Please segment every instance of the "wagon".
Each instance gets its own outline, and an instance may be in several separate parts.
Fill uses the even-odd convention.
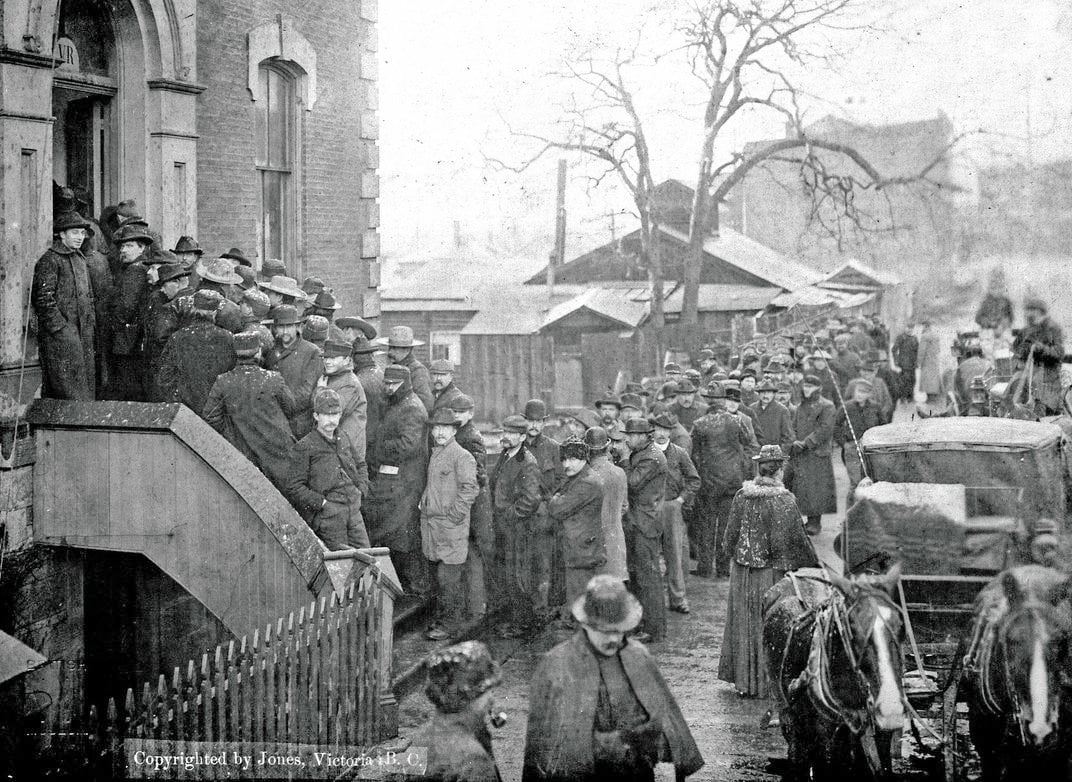
[[[973,418],[935,418],[876,427],[863,434],[860,446],[872,485],[858,488],[853,506],[849,509],[840,543],[847,573],[884,570],[893,559],[902,564],[901,600],[906,611],[909,643],[904,667],[906,695],[916,708],[934,715],[933,730],[941,740],[945,780],[957,780],[959,762],[967,748],[957,732],[958,694],[965,643],[971,633],[974,601],[981,588],[1003,569],[1030,561],[1031,542],[1042,520],[1052,520],[1060,537],[1068,535],[1067,498],[1069,486],[1064,434],[1057,424],[981,417]]]

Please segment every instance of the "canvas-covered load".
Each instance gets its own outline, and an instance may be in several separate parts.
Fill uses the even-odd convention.
[[[1064,435],[1056,424],[984,417],[927,419],[876,427],[867,431],[860,440],[871,478],[877,482],[947,484],[969,486],[967,516],[1017,516],[1027,521],[1043,517],[1054,519],[1064,525],[1066,501],[1066,473],[1063,450]],[[1014,487],[1022,489],[1022,496],[1008,490]]]
[[[856,501],[847,514],[846,525],[848,532],[848,563],[852,569],[884,568],[884,560],[901,560],[904,574],[923,575],[951,575],[999,572],[1008,562],[1018,521],[1016,515],[971,515],[968,508],[982,504],[968,499],[976,492],[961,484],[877,482],[869,486],[863,483],[856,491]],[[1009,489],[1009,505],[1016,506],[1013,498],[1019,490]]]

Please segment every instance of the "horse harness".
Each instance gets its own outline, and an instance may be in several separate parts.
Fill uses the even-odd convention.
[[[832,586],[830,597],[816,605],[810,607],[800,591],[797,574],[788,572],[796,597],[807,610],[793,620],[778,669],[777,686],[781,692],[786,662],[796,633],[811,622],[813,627],[806,668],[789,683],[788,693],[779,692],[785,702],[807,695],[818,712],[830,722],[845,725],[860,742],[871,771],[877,777],[882,773],[882,763],[878,752],[873,719],[875,701],[870,684],[859,667],[859,656],[853,646],[848,628],[848,620],[858,601],[848,602],[840,589]],[[865,696],[864,708],[851,707],[840,701],[830,682],[831,664],[829,646],[832,631],[838,636],[861,691]],[[881,592],[868,592],[869,596],[884,598],[889,607],[900,614],[900,609]],[[871,626],[860,647],[867,647],[874,631]]]

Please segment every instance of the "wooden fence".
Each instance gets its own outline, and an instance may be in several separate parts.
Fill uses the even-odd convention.
[[[81,705],[83,665],[68,666],[60,679],[60,698],[52,712],[53,719],[34,737],[38,752],[29,769],[39,776],[45,767],[70,772],[73,764],[85,776],[161,777],[153,769],[128,762],[138,747],[165,747],[175,754],[222,752],[256,756],[262,751],[281,756],[299,756],[302,746],[325,750],[371,746],[386,738],[381,707],[391,688],[383,656],[391,654],[390,633],[381,632],[384,619],[390,622],[390,611],[384,611],[384,588],[378,568],[370,567],[338,597],[335,591],[260,631],[207,653],[151,683],[146,681],[138,692],[129,688],[121,702],[111,698],[103,709]],[[219,766],[203,765],[178,773],[178,778],[251,778],[265,775],[267,769],[255,767],[247,773],[230,762]],[[296,778],[304,776],[300,768],[289,774]],[[163,777],[177,778],[174,770]]]

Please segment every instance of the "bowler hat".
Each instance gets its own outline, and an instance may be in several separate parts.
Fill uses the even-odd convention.
[[[149,245],[153,243],[153,237],[143,226],[129,223],[123,225],[117,230],[113,236],[113,240],[114,244],[118,245],[128,241],[137,241]],[[70,226],[73,227],[88,227],[88,223],[82,226]]]
[[[294,278],[278,275],[272,277],[270,281],[259,283],[260,287],[278,294],[294,298],[298,300],[305,300],[305,295],[302,290],[298,287],[297,282]]]
[[[342,407],[340,398],[337,392],[328,388],[322,388],[316,391],[313,400],[313,412],[317,414],[330,414],[341,413]]]
[[[424,345],[424,342],[414,338],[414,333],[412,328],[408,326],[396,326],[391,328],[387,335],[376,340],[379,344],[384,344],[389,348],[411,348],[417,346]]]
[[[821,387],[822,383],[818,376],[812,374],[808,374],[803,377],[802,381],[802,385],[806,385],[816,387]]]
[[[668,411],[661,411],[650,420],[653,426],[666,429],[673,429],[678,423],[678,419],[676,415]]]
[[[658,393],[665,399],[670,398],[674,398],[678,395],[679,387],[675,381],[669,381],[661,385]]]
[[[449,425],[457,427],[458,425],[454,417],[452,410],[445,407],[441,407],[434,410],[428,421],[428,426],[443,425]]]
[[[352,354],[352,346],[348,341],[329,338],[324,343],[322,350],[324,358],[341,357],[349,358]]]
[[[617,398],[609,395],[608,397],[598,400],[594,403],[594,407],[598,410],[605,406],[614,407],[620,410],[621,408],[621,401]]]
[[[285,263],[280,259],[270,258],[263,261],[260,273],[261,277],[265,280],[269,280],[275,276],[286,276],[287,272]]]
[[[430,374],[442,374],[453,373],[454,369],[454,363],[446,359],[437,359],[430,362],[429,369]]]
[[[75,211],[61,213],[54,218],[53,227],[53,233],[59,233],[66,230],[79,228],[86,229],[90,229],[90,223]]]
[[[607,574],[601,574],[593,577],[587,584],[585,594],[577,599],[572,606],[572,614],[577,621],[595,630],[605,632],[627,632],[637,627],[641,620],[643,611],[640,603],[626,588],[621,579]]]
[[[203,254],[203,250],[193,237],[187,235],[183,235],[178,240],[172,252],[179,253],[195,253],[199,256]]]
[[[654,428],[651,422],[645,418],[632,418],[627,421],[625,425],[625,434],[649,434],[653,432]]]
[[[403,365],[395,364],[391,364],[384,368],[384,382],[404,382],[411,380],[411,374],[409,368]]]
[[[595,426],[586,430],[584,437],[584,442],[592,452],[598,452],[608,447],[610,440],[607,430],[599,426]]]
[[[523,416],[514,414],[507,417],[502,423],[504,431],[519,433],[526,433],[528,429],[528,423]]]
[[[190,274],[189,269],[181,263],[166,263],[159,266],[157,273],[157,284],[162,284],[166,282],[186,276]]]
[[[314,315],[306,318],[302,331],[302,337],[308,341],[316,343],[320,343],[327,339],[329,331],[329,322],[325,317]],[[350,355],[350,347],[348,343],[346,355]]]
[[[701,393],[704,398],[711,399],[726,399],[726,391],[722,384],[716,381],[712,381]]]
[[[193,297],[193,303],[194,309],[205,312],[214,312],[218,310],[223,301],[223,296],[217,291],[209,289],[198,289]]]
[[[472,411],[475,407],[474,400],[469,396],[461,392],[453,397],[448,404],[449,408],[455,412],[465,412]]]
[[[673,362],[668,362],[670,363],[665,364],[663,370],[665,374],[670,374],[672,373],[681,374],[682,372],[681,366],[677,363]]]
[[[220,257],[236,261],[239,265],[252,267],[252,263],[247,259],[243,251],[236,247],[232,247],[227,252],[223,253]]]
[[[352,341],[352,353],[363,355],[369,354],[382,353],[383,351],[382,347],[377,345],[369,340],[364,334],[360,334]]]
[[[573,435],[566,439],[559,447],[559,454],[560,460],[571,458],[586,460],[589,455],[589,451],[588,447],[583,440]]]
[[[686,377],[676,382],[678,389],[678,394],[681,395],[695,393],[697,389],[693,382],[687,377]]]
[[[759,463],[775,461],[785,462],[790,458],[785,455],[779,445],[775,444],[768,444],[761,447],[758,454],[751,459]]]
[[[331,291],[322,290],[316,293],[311,306],[325,310],[337,310],[341,308]]]
[[[339,328],[355,329],[359,331],[365,336],[366,340],[374,340],[377,336],[377,329],[373,325],[363,318],[356,316],[343,316],[334,318],[334,322]]]
[[[221,257],[212,261],[203,268],[199,273],[202,279],[222,284],[238,284],[242,282],[242,278],[234,272],[234,266],[232,261]]]
[[[249,331],[243,331],[234,336],[233,346],[236,354],[241,357],[247,357],[255,355],[261,347],[260,339],[260,335],[255,332]]]
[[[626,393],[621,395],[619,408],[631,407],[641,411],[644,407],[644,403],[643,399],[640,395],[633,393]]]
[[[778,390],[775,384],[771,381],[765,379],[756,386],[756,392],[775,392]]]
[[[548,411],[546,403],[540,399],[530,399],[525,405],[523,413],[524,418],[530,421],[546,419],[548,415]]]
[[[470,703],[501,682],[501,674],[499,666],[492,657],[486,645],[478,640],[465,642],[432,652],[423,662],[428,675],[425,694],[439,711],[447,714],[461,712]]]
[[[288,325],[295,325],[300,323],[300,318],[296,309],[293,305],[281,304],[273,308],[270,313],[273,325],[279,326]]]

